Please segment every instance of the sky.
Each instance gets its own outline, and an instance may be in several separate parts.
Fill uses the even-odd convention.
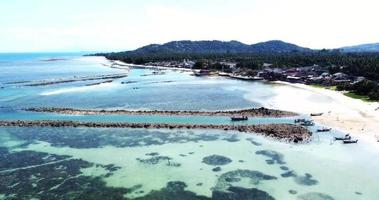
[[[0,0],[0,52],[49,52],[72,51],[111,51],[132,50],[145,45],[153,43],[159,44],[175,40],[236,40],[249,44],[271,40],[281,40],[303,46],[317,49],[326,48],[335,48],[365,43],[379,42],[379,9],[379,0]]]

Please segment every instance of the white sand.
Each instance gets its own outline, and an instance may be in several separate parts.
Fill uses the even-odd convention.
[[[367,135],[365,138],[375,142],[379,139],[379,110],[375,110],[379,107],[379,103],[370,103],[348,97],[340,92],[321,88],[316,88],[302,84],[294,84],[282,82],[277,82],[279,86],[274,86],[276,94],[271,101],[266,102],[269,107],[294,111],[300,113],[306,114],[323,112],[323,116],[312,117],[316,122],[331,127],[339,129],[345,132],[355,134],[356,137]]]

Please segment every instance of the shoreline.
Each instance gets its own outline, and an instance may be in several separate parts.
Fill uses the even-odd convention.
[[[135,68],[143,68],[150,69],[167,70],[177,70],[187,72],[192,72],[192,69],[186,68],[172,67],[158,66],[154,66],[144,65],[138,64],[126,63],[120,60],[112,60],[107,58],[103,56],[106,59],[115,65],[128,67]],[[121,69],[125,69],[123,68],[118,68]]]
[[[82,115],[110,115],[114,114],[125,115],[155,115],[178,116],[230,116],[230,117],[238,115],[240,116],[255,117],[293,117],[298,115],[297,113],[272,109],[262,108],[256,108],[240,110],[220,111],[188,111],[184,110],[178,111],[173,111],[151,110],[104,110],[86,109],[64,108],[27,108],[22,110],[32,112],[58,113],[59,114]]]
[[[317,88],[303,84],[297,84],[279,81],[275,82],[276,83],[310,91],[330,98],[338,104],[342,105],[347,110],[335,110],[331,109],[320,116],[311,116],[312,119],[317,123],[348,133],[367,139],[371,141],[379,142],[379,111],[375,109],[379,107],[379,102],[365,102],[361,100],[345,96],[342,92],[336,91],[331,90],[323,88]]]
[[[290,124],[272,124],[250,125],[218,125],[180,124],[156,123],[129,123],[125,122],[121,123],[103,122],[88,122],[70,121],[48,120],[36,120],[32,121],[24,120],[11,120],[9,121],[0,121],[0,127],[75,127],[98,128],[133,128],[156,129],[216,129],[228,131],[228,130],[241,132],[248,133],[253,133],[266,136],[272,138],[282,141],[297,143],[304,142],[309,142],[311,138],[312,133],[306,128],[301,126]]]

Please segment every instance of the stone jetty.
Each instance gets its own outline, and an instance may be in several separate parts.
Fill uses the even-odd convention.
[[[65,83],[77,82],[81,81],[85,81],[100,80],[109,79],[113,80],[123,78],[128,76],[128,74],[126,73],[121,73],[119,74],[113,74],[105,75],[78,77],[69,78],[65,78],[53,80],[32,81],[27,81],[11,82],[5,83],[8,84],[24,84],[24,86],[42,86],[58,84]]]
[[[287,117],[296,116],[297,114],[292,112],[270,109],[262,107],[260,108],[256,108],[240,110],[220,111],[174,111],[152,110],[102,110],[86,109],[64,108],[30,108],[24,109],[25,111],[36,112],[43,112],[63,114],[78,115],[110,115],[114,114],[123,115],[151,115],[184,116],[235,116],[235,115],[251,117]]]
[[[291,124],[271,124],[249,125],[218,125],[184,124],[178,124],[156,123],[131,123],[123,122],[119,123],[113,122],[91,122],[69,121],[47,120],[39,120],[31,121],[19,120],[14,121],[0,121],[0,126],[34,127],[71,127],[116,128],[135,128],[158,129],[212,129],[229,130],[242,132],[249,133],[255,133],[288,142],[306,142],[310,140],[311,132],[307,129],[303,127]]]

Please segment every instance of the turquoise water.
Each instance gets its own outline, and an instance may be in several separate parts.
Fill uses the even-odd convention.
[[[92,81],[84,81],[43,86],[35,87],[25,87],[25,83],[13,84],[6,84],[10,82],[52,80],[73,78],[75,76],[86,76],[128,73],[126,70],[110,68],[105,66],[110,64],[108,61],[98,57],[68,57],[64,56],[60,57],[56,55],[52,58],[60,58],[68,60],[50,61],[42,61],[36,58],[30,61],[8,62],[0,62],[0,69],[6,73],[0,73],[0,84],[4,88],[0,90],[0,104],[4,107],[18,108],[29,107],[69,107],[92,108],[106,108],[110,109],[115,108],[189,110],[212,110],[254,107],[260,106],[260,103],[243,99],[244,92],[237,90],[231,91],[230,88],[237,87],[241,82],[215,78],[200,78],[189,76],[188,72],[184,73],[178,72],[168,71],[163,75],[157,75],[153,76],[151,70],[143,69],[135,69],[129,72],[129,76],[121,79],[116,79],[111,83],[92,86],[87,86],[88,84],[105,81],[104,80]],[[260,93],[266,93],[263,87]]]
[[[95,128],[5,127],[0,128],[0,199],[218,199],[339,200],[375,200],[379,194],[379,151],[376,144],[370,143],[361,138],[358,144],[346,145],[333,141],[333,137],[346,134],[335,130],[329,133],[315,133],[316,129],[323,125],[309,128],[314,132],[310,144],[289,144],[252,134],[243,134],[231,131],[213,130],[172,130]],[[0,54],[0,104],[0,120],[41,120],[46,119],[109,122],[195,123],[200,124],[231,124],[229,117],[189,116],[84,115],[63,115],[51,113],[33,113],[22,111],[24,107],[62,107],[116,109],[201,110],[222,110],[259,107],[276,95],[277,86],[260,82],[247,82],[215,77],[195,77],[186,72],[166,70],[164,75],[152,75],[152,70],[142,69],[123,70],[106,67],[110,62],[99,57],[82,57],[76,54]],[[8,83],[13,82],[67,79],[72,77],[114,74],[129,73],[127,77],[108,83],[92,86],[87,84],[101,82],[105,80],[76,82],[34,87],[27,86],[23,83]],[[294,118],[251,118],[246,122],[237,122],[239,124],[292,123]],[[319,97],[325,103],[329,99]],[[46,61],[52,58],[60,60]]]
[[[188,131],[164,130],[124,129],[62,128],[1,128],[0,151],[6,155],[9,163],[0,165],[0,192],[8,196],[13,194],[19,197],[65,197],[65,192],[87,193],[94,189],[99,196],[121,193],[127,198],[166,199],[172,198],[177,199],[202,199],[217,196],[215,191],[227,191],[234,187],[250,189],[255,187],[255,191],[239,191],[250,196],[256,195],[263,199],[375,199],[378,193],[377,153],[361,142],[357,145],[347,146],[337,142],[331,143],[330,137],[342,134],[336,132],[316,135],[310,144],[293,145],[276,141],[255,135],[213,130],[194,130]],[[51,189],[44,193],[36,194],[45,188]],[[182,189],[173,187],[173,183],[183,187]],[[205,160],[214,157],[213,161]],[[87,188],[83,183],[91,185]],[[121,188],[128,188],[124,192]],[[72,184],[76,185],[73,189]]]

